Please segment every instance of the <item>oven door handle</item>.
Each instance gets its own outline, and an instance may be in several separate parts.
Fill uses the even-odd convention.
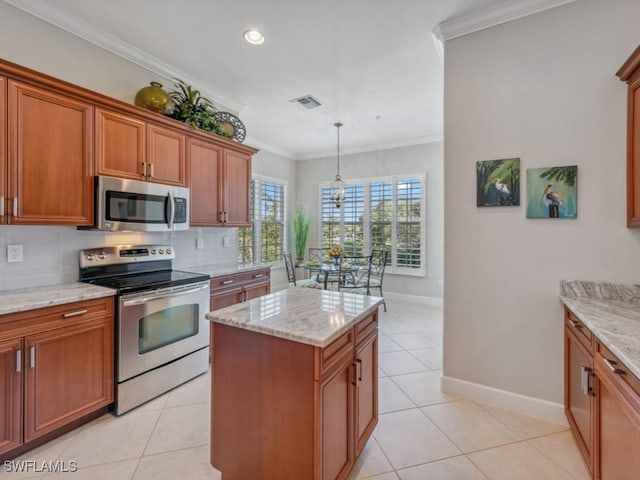
[[[139,297],[127,300],[122,300],[122,306],[126,307],[146,303],[155,300],[170,297],[175,297],[187,295],[199,292],[205,290],[209,288],[209,284],[205,284],[198,287],[192,289],[180,291],[163,292],[142,297]]]

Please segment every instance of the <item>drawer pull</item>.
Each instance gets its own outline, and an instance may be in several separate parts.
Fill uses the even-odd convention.
[[[575,321],[576,320],[570,319],[568,320],[571,326],[578,329],[582,328],[584,326],[580,323]]]
[[[221,282],[221,285],[226,285],[230,284],[234,282],[234,280],[226,280]]]
[[[260,278],[264,276],[264,274],[260,273],[262,274],[256,274],[252,277],[255,278]]]
[[[73,312],[71,312],[63,314],[63,318],[70,318],[83,315],[89,312],[88,311],[87,309],[86,309],[82,309],[84,310],[80,310]]]
[[[625,371],[618,368],[615,365],[616,362],[605,358],[602,359],[604,363],[610,371],[614,374],[623,374],[626,372]]]
[[[30,368],[35,368],[36,364],[36,355],[35,346],[31,346],[30,349]]]
[[[16,352],[16,372],[21,372],[22,368],[22,350],[20,349],[19,348]]]
[[[360,359],[356,359],[358,373],[357,376],[358,381],[361,382],[362,380],[362,360]]]

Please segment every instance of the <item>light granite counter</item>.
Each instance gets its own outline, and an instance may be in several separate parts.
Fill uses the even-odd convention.
[[[115,295],[116,291],[112,289],[80,282],[62,284],[6,291],[0,292],[0,315],[18,312],[79,301],[105,297]]]
[[[379,297],[306,288],[289,288],[242,303],[208,313],[205,317],[214,322],[232,326],[319,347],[325,347],[360,321],[376,310],[383,300]]]
[[[257,270],[270,267],[270,265],[264,264],[255,264],[247,266],[239,266],[236,264],[213,264],[209,265],[199,265],[190,267],[180,268],[181,270],[208,275],[212,278],[220,276]]]
[[[636,377],[640,378],[640,285],[622,285],[606,283],[571,281],[562,281],[560,300],[566,306],[584,323],[601,342],[615,354]]]

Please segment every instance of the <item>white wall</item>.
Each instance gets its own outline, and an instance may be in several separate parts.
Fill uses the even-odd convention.
[[[341,156],[341,175],[344,180],[399,174],[426,173],[426,277],[394,275],[385,275],[385,291],[427,297],[441,298],[442,292],[439,282],[443,277],[443,145],[441,141],[428,144]],[[309,246],[316,246],[320,245],[319,220],[319,183],[333,180],[336,172],[336,157],[299,161],[297,165],[297,199],[312,217],[312,230],[310,236]]]
[[[563,373],[562,309],[558,299],[560,279],[575,279],[636,283],[640,277],[640,231],[627,229],[625,213],[626,86],[614,74],[639,43],[638,26],[640,3],[636,0],[583,0],[445,43],[445,231],[444,376],[561,404]],[[526,169],[556,165],[578,165],[578,219],[572,220],[526,219]],[[475,161],[519,156],[521,160],[521,206],[516,208],[476,208],[475,203]]]

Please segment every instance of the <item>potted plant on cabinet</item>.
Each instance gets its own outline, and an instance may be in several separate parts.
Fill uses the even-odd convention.
[[[299,263],[303,261],[310,230],[310,219],[305,212],[304,207],[299,204],[293,217],[293,234],[295,255],[297,263]]]
[[[188,85],[181,80],[176,79],[176,84],[177,90],[169,92],[169,94],[175,103],[175,109],[171,116],[176,119],[200,129],[229,137],[215,118],[216,108],[211,100],[201,95],[199,91]]]

